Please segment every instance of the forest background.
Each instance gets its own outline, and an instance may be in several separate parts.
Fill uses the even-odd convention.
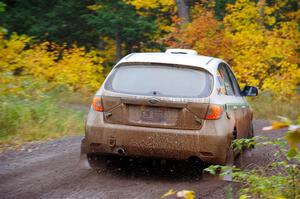
[[[230,64],[240,83],[241,88],[246,85],[258,86],[261,95],[249,100],[255,112],[255,118],[272,119],[278,114],[295,120],[299,115],[300,69],[299,65],[300,19],[299,4],[297,0],[198,0],[85,0],[53,0],[49,1],[39,0],[2,0],[0,5],[0,149],[17,146],[25,142],[43,139],[51,139],[63,136],[83,133],[84,119],[90,99],[113,66],[122,56],[134,52],[142,52],[163,51],[168,48],[192,48],[202,55],[220,57]]]

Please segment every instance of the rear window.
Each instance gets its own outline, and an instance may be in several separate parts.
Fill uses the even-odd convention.
[[[117,92],[129,94],[141,95],[154,96],[177,97],[206,97],[210,95],[212,87],[212,79],[211,75],[207,72],[203,70],[198,70],[187,68],[170,66],[160,65],[129,65],[127,66],[122,66],[115,69],[113,73],[109,78],[105,85],[105,89]]]

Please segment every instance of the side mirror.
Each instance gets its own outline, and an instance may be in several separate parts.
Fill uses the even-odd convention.
[[[245,86],[242,92],[241,93],[242,96],[256,96],[258,95],[258,91],[257,87],[251,86]]]

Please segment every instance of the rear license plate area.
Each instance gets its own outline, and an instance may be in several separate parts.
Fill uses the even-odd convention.
[[[128,124],[133,125],[143,126],[147,126],[164,127],[164,128],[169,127],[175,127],[177,124],[180,109],[175,108],[157,107],[152,106],[148,106],[128,105],[127,108],[128,112],[127,116]]]
[[[165,116],[165,110],[163,108],[153,107],[145,107],[141,109],[140,121],[141,120],[142,122],[153,123],[164,123],[166,121]]]

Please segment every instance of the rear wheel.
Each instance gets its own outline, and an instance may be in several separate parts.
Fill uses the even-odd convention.
[[[191,170],[190,171],[196,175],[201,175],[203,171],[203,170],[205,167],[204,163],[199,157],[195,156],[192,156],[188,158],[188,162]]]
[[[107,160],[106,157],[96,154],[93,153],[89,153],[85,156],[87,156],[87,160],[89,164],[92,169],[96,169],[97,170],[106,168],[106,164]]]

